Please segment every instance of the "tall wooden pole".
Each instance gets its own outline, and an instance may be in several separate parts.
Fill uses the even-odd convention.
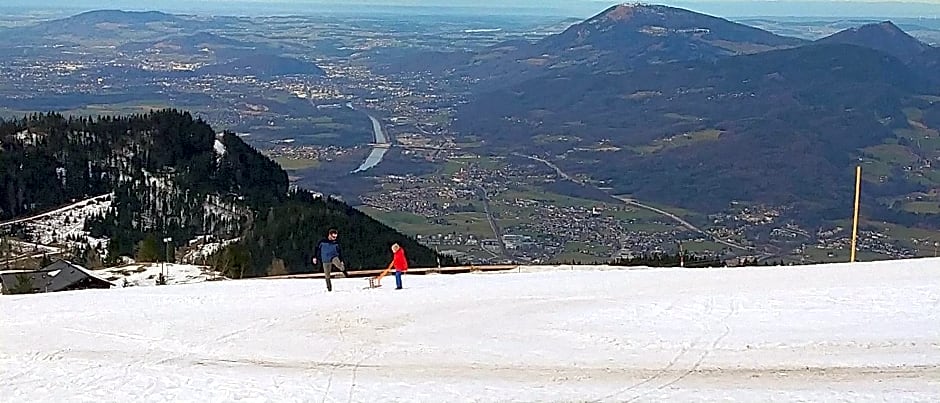
[[[855,201],[852,237],[851,246],[851,253],[850,262],[855,262],[856,257],[857,232],[858,224],[860,195],[861,173],[861,167],[857,165],[856,174]]]

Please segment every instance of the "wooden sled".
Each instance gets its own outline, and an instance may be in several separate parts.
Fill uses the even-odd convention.
[[[389,273],[393,267],[393,263],[390,263],[388,267],[381,273],[377,276],[369,278],[369,288],[376,288],[381,287],[381,279]]]

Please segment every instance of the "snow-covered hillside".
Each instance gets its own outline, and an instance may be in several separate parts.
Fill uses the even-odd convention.
[[[30,217],[0,223],[0,230],[18,226],[22,227],[22,236],[30,241],[11,240],[13,254],[10,264],[27,259],[38,259],[45,255],[54,256],[86,245],[97,250],[99,256],[107,256],[108,239],[91,237],[84,229],[86,221],[94,216],[102,215],[111,207],[113,194],[105,194],[70,204],[57,209]],[[220,197],[209,194],[204,202],[206,226],[212,231],[231,232],[239,218],[250,213],[247,208],[223,201]],[[240,238],[218,239],[212,236],[203,235],[189,241],[184,251],[181,262],[197,265],[205,263],[208,257]],[[138,270],[143,266],[110,268],[114,272],[125,272],[129,270]],[[146,283],[141,275],[134,275],[128,281]],[[191,274],[193,266],[181,266],[181,270]],[[207,277],[196,274],[199,279]],[[147,274],[154,274],[151,269]],[[189,278],[183,282],[191,282]]]
[[[29,247],[20,251],[23,257],[41,257],[43,253],[55,254],[74,247],[87,245],[95,249],[103,256],[106,252],[108,240],[91,237],[84,229],[85,221],[93,216],[102,214],[111,206],[112,194],[106,194],[73,203],[51,211],[26,218],[0,223],[0,229],[15,226],[22,226],[29,242],[20,242]]]
[[[133,288],[0,297],[0,394],[4,402],[113,401],[330,401],[334,402],[553,401],[940,401],[940,259],[778,268],[604,270],[586,268],[485,274],[408,276],[401,292],[388,287],[364,291],[364,279],[336,279],[333,293],[326,293],[323,280],[243,280],[163,287]]]

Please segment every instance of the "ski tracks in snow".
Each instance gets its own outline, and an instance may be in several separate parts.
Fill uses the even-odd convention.
[[[729,313],[719,320],[724,329],[723,333],[716,338],[702,353],[698,360],[694,364],[691,368],[681,375],[673,380],[666,383],[657,388],[656,391],[660,391],[677,383],[683,380],[698,370],[704,361],[731,332],[731,328],[727,324],[727,320],[736,313],[736,305],[733,299],[730,303]],[[628,401],[634,401],[645,394],[636,397]],[[706,321],[706,327],[708,324]]]
[[[341,313],[337,313],[328,320],[328,324],[335,322],[339,324],[337,330],[340,342],[341,343],[334,347],[325,355],[324,360],[329,360],[339,348],[339,346],[344,345],[347,343],[345,332],[349,327],[347,322],[342,321]],[[335,400],[329,397],[330,391],[332,387],[333,378],[338,367],[333,367],[330,371],[328,376],[327,383],[321,402],[325,402],[328,400],[333,401]]]
[[[333,401],[339,401],[331,395],[337,380],[337,371],[349,371],[349,386],[346,396],[346,402],[352,402],[356,391],[358,378],[360,369],[368,366],[363,364],[381,352],[381,337],[380,333],[385,327],[377,326],[360,313],[365,307],[358,305],[329,316],[326,321],[337,334],[339,342],[334,348],[330,349],[324,357],[326,361],[333,360],[338,364],[330,366],[326,388],[320,402]],[[346,352],[341,352],[340,348],[345,348]]]
[[[727,325],[726,321],[737,312],[736,302],[733,298],[729,303],[728,313],[718,320],[724,330],[707,345],[694,363],[679,375],[671,379],[662,379],[665,375],[675,372],[675,368],[684,357],[712,333],[714,306],[714,298],[710,297],[704,305],[704,310],[696,324],[702,329],[697,338],[690,344],[682,347],[672,359],[650,377],[592,401],[596,403],[614,398],[630,392],[635,392],[647,385],[655,383],[660,383],[659,385],[645,390],[626,400],[623,402],[633,402],[654,392],[661,391],[680,382],[697,371],[706,359],[731,332],[731,327]],[[673,300],[668,307],[658,313],[661,314],[674,309],[678,304],[678,300]]]

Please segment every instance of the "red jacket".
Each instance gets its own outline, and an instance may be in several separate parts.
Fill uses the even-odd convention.
[[[397,252],[395,252],[393,256],[393,260],[392,264],[396,271],[402,272],[406,272],[408,268],[408,263],[405,254],[404,249],[400,248]]]

